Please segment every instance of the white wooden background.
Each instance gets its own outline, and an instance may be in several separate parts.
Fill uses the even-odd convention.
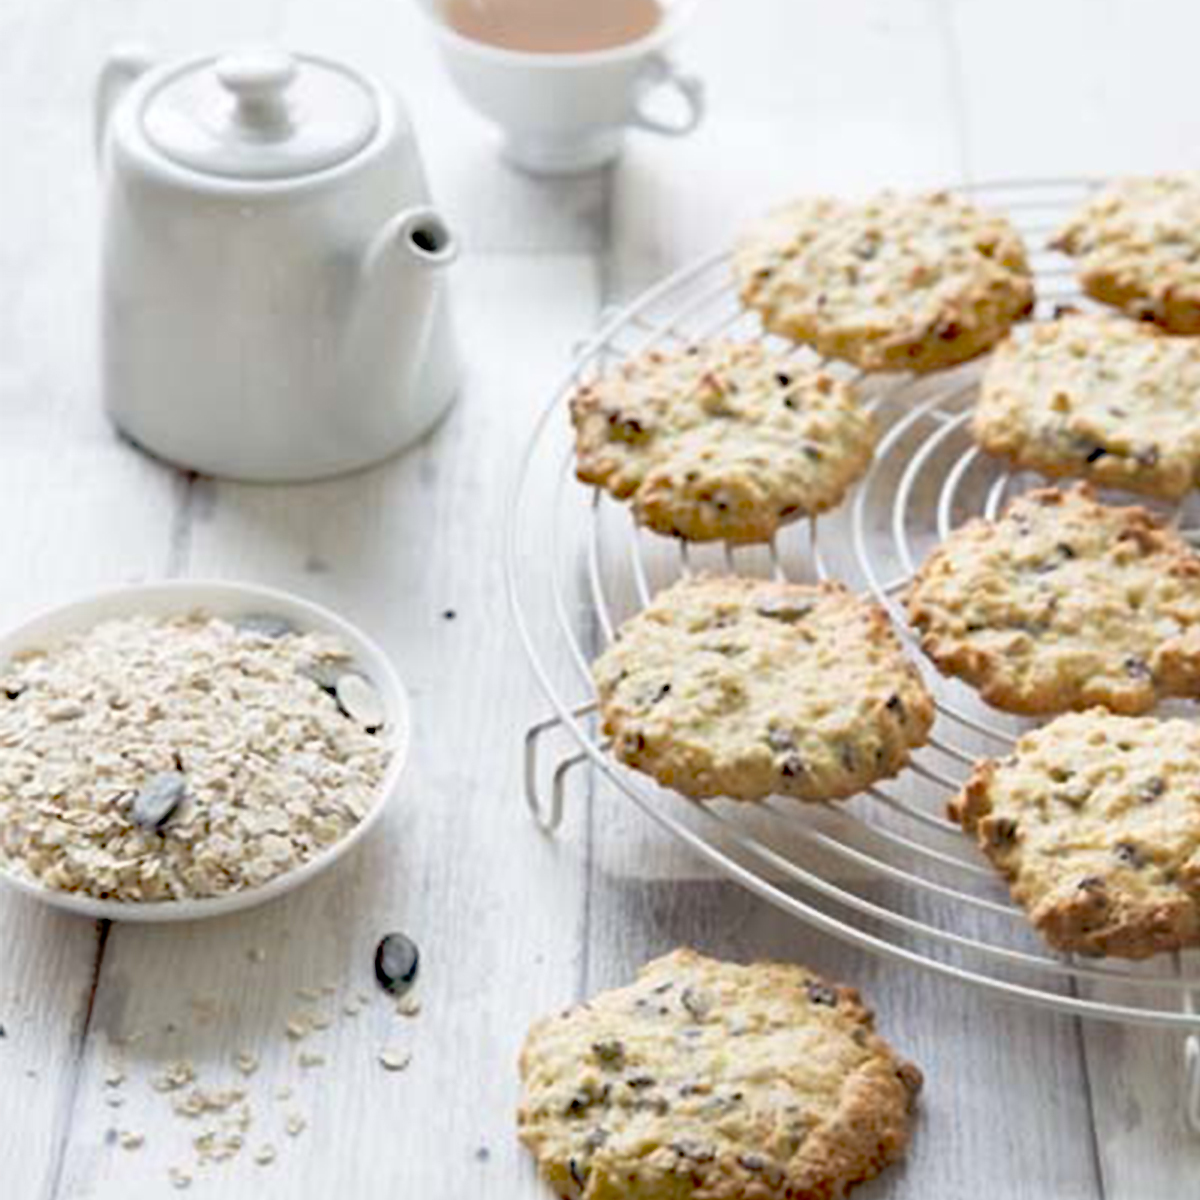
[[[291,588],[336,607],[383,640],[412,684],[419,724],[414,761],[384,832],[351,862],[302,894],[252,914],[184,929],[99,928],[6,894],[0,898],[0,1193],[15,1200],[170,1196],[167,1167],[190,1165],[192,1127],[148,1083],[166,1061],[190,1058],[209,1087],[233,1083],[232,1055],[251,1047],[263,1063],[248,1083],[255,1119],[240,1157],[197,1173],[190,1195],[241,1198],[544,1196],[513,1139],[514,1059],[526,1023],[542,1011],[628,977],[640,960],[685,941],[722,954],[799,956],[865,989],[890,1037],[927,1069],[928,1092],[909,1164],[859,1193],[867,1200],[952,1200],[981,1193],[993,1200],[1163,1200],[1200,1195],[1200,1144],[1186,1135],[1178,1112],[1178,1040],[1017,1010],[827,942],[698,870],[612,795],[597,795],[588,838],[575,811],[557,842],[538,836],[520,806],[520,733],[543,709],[510,631],[500,588],[497,516],[511,464],[547,388],[602,307],[727,237],[739,219],[791,190],[1149,169],[1195,162],[1200,142],[1194,84],[1200,9],[1184,0],[709,0],[681,53],[710,83],[711,119],[686,143],[636,138],[619,169],[570,183],[532,183],[497,163],[493,135],[456,101],[407,0],[0,0],[0,558],[4,623],[102,584],[172,575],[236,576]],[[97,206],[89,143],[89,86],[107,45],[132,36],[174,53],[266,38],[343,57],[388,79],[410,102],[438,196],[468,247],[454,283],[469,361],[460,407],[425,446],[371,473],[319,486],[264,490],[193,479],[149,461],[115,439],[97,409],[93,315]],[[307,987],[370,992],[371,949],[387,928],[410,930],[425,952],[421,1015],[405,1021],[379,999],[303,1043],[328,1061],[306,1071],[281,1030]],[[412,1047],[412,1068],[390,1075],[374,1059],[385,1043]],[[293,1109],[308,1122],[294,1139],[282,1127]],[[269,1167],[252,1161],[263,1142],[279,1150]],[[119,1132],[144,1133],[141,1149],[122,1149]]]

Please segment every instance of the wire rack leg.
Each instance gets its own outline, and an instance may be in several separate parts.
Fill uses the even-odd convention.
[[[1194,1134],[1200,1136],[1200,1032],[1187,1035],[1184,1047],[1184,1109],[1187,1125]],[[1183,1004],[1187,1013],[1200,1016],[1200,1003],[1197,992],[1189,990],[1184,993]],[[1175,954],[1176,968],[1182,976],[1183,966],[1181,955]]]
[[[565,802],[565,786],[568,775],[576,767],[586,760],[587,755],[581,752],[560,761],[553,772],[548,806],[544,803],[539,781],[540,747],[546,735],[564,725],[563,718],[557,715],[529,726],[525,736],[524,782],[526,803],[536,825],[545,833],[553,833],[561,823]],[[578,718],[586,715],[596,709],[593,701],[572,710],[571,717]]]
[[[1200,1136],[1200,1035],[1193,1034],[1188,1036],[1185,1045],[1185,1115],[1189,1127],[1194,1134]]]

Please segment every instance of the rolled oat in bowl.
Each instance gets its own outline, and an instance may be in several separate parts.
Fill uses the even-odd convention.
[[[282,620],[258,616],[237,623],[199,613],[168,617],[133,616],[107,620],[46,649],[22,651],[0,671],[0,867],[45,887],[113,901],[152,902],[216,897],[255,888],[314,859],[350,833],[382,798],[381,787],[392,753],[391,734],[376,704],[365,719],[362,697],[373,695],[342,642],[328,634],[299,631]]]

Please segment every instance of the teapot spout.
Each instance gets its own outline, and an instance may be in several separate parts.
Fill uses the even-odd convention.
[[[380,355],[388,357],[398,370],[410,375],[418,371],[427,354],[439,296],[441,271],[458,257],[458,243],[441,216],[431,207],[421,206],[404,210],[390,218],[370,241],[363,255],[351,322],[353,350],[368,360],[379,360]]]
[[[109,120],[118,100],[135,80],[155,65],[155,57],[147,48],[139,44],[119,46],[110,53],[97,79],[93,99],[94,145],[97,161],[102,161],[104,139]]]
[[[386,290],[399,284],[405,293],[430,288],[432,281],[429,277],[433,270],[448,265],[457,258],[458,250],[457,242],[440,214],[430,206],[418,206],[403,211],[390,218],[372,239],[366,250],[363,267],[365,284]]]

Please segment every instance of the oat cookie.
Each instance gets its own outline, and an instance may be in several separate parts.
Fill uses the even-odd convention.
[[[1200,696],[1200,556],[1143,508],[1099,504],[1087,484],[1069,490],[1043,489],[1016,498],[996,521],[974,520],[954,532],[932,553],[916,575],[905,600],[910,618],[922,635],[922,647],[944,672],[976,685],[986,701],[1014,713],[1045,714],[1100,705],[1121,713],[1141,713],[1166,696]]]
[[[998,348],[985,370],[972,427],[976,440],[988,452],[1051,476],[1080,476],[1104,486],[1117,487],[1165,499],[1177,500],[1195,486],[1200,467],[1200,341],[1168,336],[1153,328],[1115,317],[1075,313],[1033,327],[1024,339],[1011,339]]]
[[[1200,172],[1185,171],[1122,179],[1105,186],[1078,211],[1050,243],[1053,247],[1076,258],[1082,287],[1088,294],[1138,319],[1151,321],[1176,334],[1200,334]]]
[[[759,800],[776,793],[814,801],[845,798],[904,767],[911,749],[926,742],[934,706],[916,668],[905,657],[883,609],[833,582],[810,586],[734,577],[699,577],[678,582],[621,627],[616,642],[592,665],[605,729],[617,758],[687,796]]]
[[[600,994],[587,1003],[533,1025],[521,1055],[522,1098],[518,1115],[519,1135],[558,1194],[570,1200],[838,1200],[855,1184],[874,1176],[904,1154],[909,1138],[912,1105],[923,1081],[919,1069],[901,1059],[874,1031],[873,1017],[853,989],[831,985],[801,966],[769,963],[742,966],[705,958],[690,950],[678,950],[645,966],[633,985]]]
[[[826,356],[844,359],[868,371],[931,371],[963,362],[989,349],[1034,306],[1034,289],[1021,238],[1007,221],[946,192],[907,195],[885,192],[859,204],[828,197],[805,197],[779,210],[749,230],[736,249],[734,266],[743,302],[760,314],[767,330],[810,344]]]
[[[870,462],[875,440],[874,423],[858,405],[851,385],[757,344],[723,340],[670,351],[651,351],[631,359],[603,378],[581,386],[570,402],[577,447],[577,477],[603,487],[618,499],[630,498],[637,521],[659,532],[693,540],[768,541],[782,524],[835,507]]]
[[[977,837],[982,850],[1007,879],[1014,899],[1027,910],[1037,930],[1058,950],[1136,959],[1200,943],[1200,726],[1190,721],[1120,716],[1096,709],[1062,716],[1021,738],[1012,757],[978,764],[966,788],[951,805],[951,815]]]

